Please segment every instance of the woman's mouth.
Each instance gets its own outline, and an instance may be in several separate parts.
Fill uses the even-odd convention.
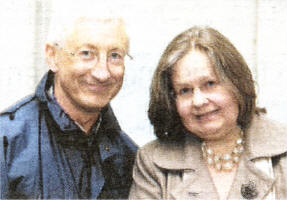
[[[195,115],[195,118],[198,120],[202,121],[206,121],[214,119],[218,113],[219,110],[217,110],[219,109],[207,112],[200,114]]]

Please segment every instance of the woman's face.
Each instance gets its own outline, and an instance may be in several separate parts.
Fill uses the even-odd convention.
[[[221,82],[216,75],[209,59],[205,53],[197,50],[192,50],[180,60],[176,65],[173,72],[172,77],[173,86],[176,94],[176,107],[182,122],[188,131],[197,136],[205,140],[213,140],[220,139],[237,128],[237,120],[239,112],[238,104],[234,96],[225,83]]]

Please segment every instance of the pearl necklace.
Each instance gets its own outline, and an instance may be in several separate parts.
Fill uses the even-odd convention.
[[[230,171],[236,166],[237,166],[240,160],[240,157],[244,150],[242,136],[243,134],[241,130],[241,138],[240,138],[236,140],[236,144],[231,154],[216,155],[212,150],[208,148],[205,142],[202,143],[202,148],[203,156],[206,160],[208,164],[208,165],[213,167],[218,171]]]

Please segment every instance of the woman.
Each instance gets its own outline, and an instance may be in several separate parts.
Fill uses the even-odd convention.
[[[255,102],[256,98],[254,83],[250,70],[243,58],[230,41],[217,31],[211,28],[194,27],[177,36],[168,46],[162,56],[153,78],[149,111],[149,118],[154,127],[155,133],[158,139],[144,146],[138,153],[134,169],[134,182],[130,192],[130,199],[283,199],[287,199],[287,128],[266,118],[263,109],[256,108]]]

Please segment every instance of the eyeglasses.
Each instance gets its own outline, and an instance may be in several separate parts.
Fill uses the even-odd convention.
[[[55,43],[54,45],[62,50],[67,53],[74,57],[78,60],[82,62],[90,63],[91,62],[98,62],[99,60],[99,56],[97,51],[86,48],[81,49],[75,52],[70,51],[60,46],[59,44]],[[128,55],[132,60],[132,58],[130,55],[118,50],[113,50],[109,52],[107,56],[107,63],[113,65],[121,65],[124,63],[124,59],[125,55]]]

